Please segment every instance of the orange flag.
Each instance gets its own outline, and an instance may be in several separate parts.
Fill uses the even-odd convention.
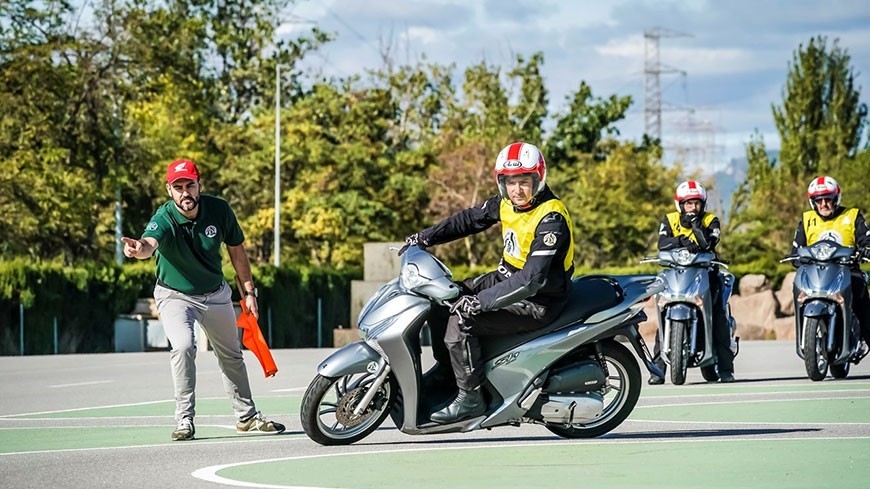
[[[248,310],[243,296],[240,302],[242,312],[238,318],[236,325],[243,330],[243,335],[242,342],[258,359],[264,371],[265,377],[271,377],[275,375],[278,370],[264,337],[259,327],[257,320],[249,310]]]

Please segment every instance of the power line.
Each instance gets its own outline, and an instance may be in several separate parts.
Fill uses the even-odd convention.
[[[366,37],[357,30],[349,23],[336,14],[331,8],[327,7],[327,13],[344,26],[353,34],[362,41],[368,46],[373,49],[378,56],[382,55],[381,51]]]

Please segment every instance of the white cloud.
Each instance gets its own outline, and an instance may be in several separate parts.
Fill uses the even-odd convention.
[[[439,31],[435,29],[426,27],[410,27],[407,31],[405,38],[410,42],[418,41],[426,45],[435,44],[444,38]]]
[[[757,127],[770,147],[779,144],[769,106],[779,102],[793,54],[800,44],[821,33],[850,52],[858,86],[864,86],[864,102],[870,98],[870,0],[836,0],[822,5],[813,0],[790,0],[786,2],[760,2],[756,0],[616,0],[612,1],[496,0],[469,2],[462,0],[366,0],[328,0],[297,3],[291,13],[316,21],[319,28],[339,34],[337,40],[322,48],[321,58],[312,57],[305,62],[324,65],[323,72],[347,76],[379,64],[379,40],[394,33],[399,47],[393,50],[400,62],[415,61],[415,56],[424,53],[429,61],[447,65],[455,62],[458,72],[482,60],[505,67],[513,63],[514,55],[543,51],[546,60],[542,70],[550,93],[551,113],[563,109],[565,96],[576,90],[582,79],[591,85],[596,96],[631,95],[635,102],[621,127],[624,138],[638,139],[643,130],[644,30],[659,27],[687,33],[692,37],[661,38],[660,62],[687,73],[684,78],[674,74],[662,74],[663,99],[673,104],[705,109],[715,123],[717,136],[729,157],[743,155],[743,146]],[[282,33],[294,34],[310,27],[293,24],[282,27]],[[665,125],[664,134],[673,133],[675,128]]]

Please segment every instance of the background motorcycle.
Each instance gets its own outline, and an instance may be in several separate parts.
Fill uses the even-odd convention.
[[[661,281],[653,275],[623,276],[588,276],[574,280],[568,304],[556,321],[537,331],[481,339],[486,375],[483,388],[487,406],[484,416],[443,425],[430,422],[430,415],[451,401],[457,390],[453,379],[437,379],[434,370],[422,374],[420,331],[429,316],[440,311],[459,295],[460,289],[453,281],[451,273],[438,259],[418,247],[411,247],[402,257],[400,277],[383,286],[364,307],[359,317],[359,328],[363,341],[352,343],[333,353],[318,366],[318,373],[309,386],[302,400],[301,421],[305,433],[314,441],[326,445],[350,444],[368,436],[390,415],[398,429],[409,434],[461,432],[506,425],[539,424],[565,438],[597,437],[615,428],[629,415],[637,401],[642,385],[637,359],[615,337],[626,336],[650,371],[661,375],[637,330],[637,323],[646,319],[642,304],[662,288]]]
[[[860,349],[861,341],[859,320],[852,311],[851,276],[851,267],[857,263],[859,255],[855,248],[841,246],[834,241],[822,240],[810,246],[797,248],[797,255],[784,258],[781,262],[795,262],[799,264],[794,281],[794,296],[796,339],[796,352],[804,361],[808,377],[815,382],[825,378],[830,367],[831,376],[838,379],[847,377],[852,363],[858,363],[868,352]]]
[[[716,260],[715,254],[710,252],[692,253],[684,248],[660,251],[656,257],[646,257],[640,263],[656,262],[667,268],[659,273],[666,287],[658,296],[656,301],[659,326],[657,333],[661,347],[661,354],[666,364],[671,366],[670,373],[671,383],[681,385],[685,383],[688,367],[700,367],[703,378],[708,381],[718,381],[719,377],[716,367],[717,358],[713,344],[713,300],[709,278],[709,270],[714,264],[728,269],[727,264]],[[730,330],[731,348],[736,357],[740,338],[735,337],[736,322],[731,314],[729,302],[735,277],[729,272],[720,271],[723,286],[720,292]]]

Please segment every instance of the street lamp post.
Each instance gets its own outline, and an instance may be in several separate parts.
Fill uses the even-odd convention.
[[[281,90],[280,73],[280,64],[276,63],[276,70],[275,123],[275,161],[274,168],[275,172],[274,181],[274,240],[273,263],[276,268],[280,266],[280,94]]]

